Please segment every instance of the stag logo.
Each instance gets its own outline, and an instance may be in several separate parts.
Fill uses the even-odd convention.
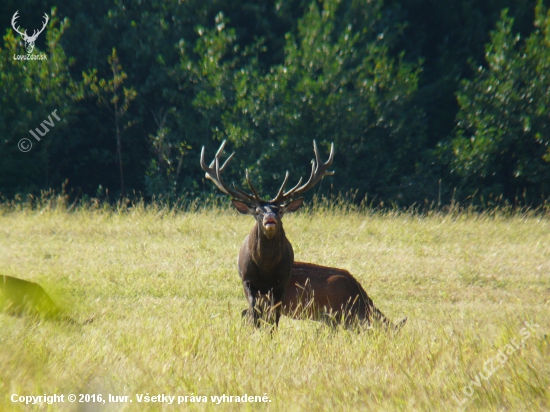
[[[16,21],[18,18],[18,10],[13,15],[11,23],[13,28],[17,33],[21,35],[25,43],[25,47],[28,55],[32,54],[36,40],[45,28],[49,20],[49,16],[45,13],[43,17],[45,20],[41,29],[39,30],[34,30],[32,36],[27,35],[26,30],[20,32],[20,27],[16,27]]]

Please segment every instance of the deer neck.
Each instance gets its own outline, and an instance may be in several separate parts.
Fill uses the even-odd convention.
[[[276,234],[270,239],[264,235],[258,223],[256,223],[249,236],[249,244],[252,258],[259,268],[268,272],[279,264],[283,258],[287,250],[286,246],[287,240],[282,224],[278,229]]]

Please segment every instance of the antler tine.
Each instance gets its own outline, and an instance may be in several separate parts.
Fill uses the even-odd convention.
[[[246,180],[250,188],[254,195],[255,200],[259,202],[261,200],[259,195],[257,191],[253,185],[250,178],[248,169],[247,168],[245,172],[246,178]]]
[[[329,156],[329,157],[326,163],[322,163],[322,161],[318,151],[318,148],[315,140],[313,141],[314,145],[314,150],[316,158],[316,161],[317,165],[323,165],[324,170],[324,175],[333,175],[335,171],[329,171],[325,170],[329,168],[332,163],[334,155],[334,143],[331,143],[331,150]]]
[[[321,165],[322,164],[322,160],[319,153],[317,145],[315,140],[313,140],[314,151],[315,157],[315,161],[317,165]]]
[[[253,203],[260,202],[256,198],[245,192],[234,184],[232,185],[234,190],[247,199],[247,201],[252,201]]]
[[[284,194],[283,196],[284,189],[288,181],[289,176],[289,172],[287,171],[286,170],[285,178],[275,198],[269,201],[272,202],[279,202],[279,201],[284,199]]]
[[[220,172],[222,172],[225,168],[226,166],[233,157],[235,154],[235,152],[233,152],[224,163],[220,168]]]
[[[45,12],[45,15],[43,16],[45,19],[44,24],[43,22],[43,27],[40,29],[36,35],[33,32],[33,38],[34,36],[38,37],[38,36],[45,28],[49,20],[49,18]]]
[[[295,194],[299,194],[303,193],[308,190],[320,181],[326,175],[333,175],[335,172],[326,170],[332,163],[334,155],[334,145],[335,144],[331,143],[331,150],[329,156],[329,158],[326,163],[322,162],[317,146],[315,139],[314,142],[314,150],[316,161],[312,161],[312,172],[308,181],[308,182],[301,187],[297,189]]]
[[[225,140],[224,140],[217,151],[214,158],[211,163],[210,162],[209,168],[213,168],[215,164],[217,158],[219,158],[223,152],[225,145],[227,141]],[[222,171],[226,164],[229,160],[234,154],[233,152],[233,154],[229,156],[229,157],[224,164],[221,169],[222,169]],[[201,156],[201,162],[204,150],[204,146],[202,147]],[[202,162],[201,165],[202,167]]]
[[[300,192],[296,192],[300,185],[303,179],[301,176],[298,182],[293,188],[286,192],[282,195],[281,199],[276,199],[284,201],[288,199],[297,194],[300,194]],[[307,183],[302,187],[304,187],[309,184],[315,172],[316,163],[315,160],[311,160],[312,167],[312,171],[310,177],[310,178]]]
[[[223,152],[225,146],[227,142],[225,139],[220,146],[216,153],[215,158],[219,158]]]
[[[204,172],[205,170],[205,176],[210,179],[213,180],[209,172],[214,165],[215,161],[215,159],[211,162],[210,166],[208,166],[206,165],[204,157],[205,153],[205,147],[203,146],[201,150],[200,165]]]
[[[313,142],[314,148],[315,160],[312,160],[312,169],[310,177],[304,185],[300,186],[302,178],[297,185],[281,196],[281,200],[286,200],[294,196],[303,194],[317,184],[325,176],[334,174],[334,172],[326,170],[332,163],[334,156],[334,143],[331,144],[331,150],[327,162],[323,163],[319,153],[315,139]]]
[[[202,148],[200,162],[201,167],[205,172],[205,176],[209,179],[224,193],[236,199],[255,202],[259,201],[259,197],[253,188],[254,196],[252,196],[234,186],[233,190],[224,182],[221,176],[221,173],[226,167],[229,162],[236,153],[231,154],[220,168],[220,158],[226,143],[225,139],[220,146],[212,162],[207,166],[204,158],[205,154],[205,150],[204,145]]]
[[[216,178],[220,184],[225,190],[225,193],[235,198],[247,201],[253,201],[254,199],[253,197],[238,188],[237,191],[230,189],[227,185],[223,180],[221,176],[221,172],[223,168],[227,165],[227,161],[220,167],[219,157],[215,157],[216,173]],[[234,153],[227,159],[232,158]]]
[[[297,184],[291,189],[285,193],[283,194],[285,195],[282,196],[287,197],[292,193],[299,187],[302,182],[303,178],[301,176]]]
[[[216,175],[215,173],[216,179],[219,182],[220,186],[224,188],[226,194],[230,194],[230,190],[225,183],[221,177],[220,170],[220,164],[219,159],[217,156],[215,159],[215,169]]]
[[[202,168],[205,172],[205,177],[209,179],[223,192],[227,194],[229,194],[225,188],[223,186],[215,177],[215,172],[214,174],[215,168],[213,168],[213,167],[216,162],[216,158],[214,160],[210,166],[211,167],[207,167],[205,162],[204,159],[204,150],[205,152],[204,145],[201,151],[201,158],[200,163]]]
[[[221,145],[216,154],[214,160],[210,163],[209,168],[213,168],[215,164],[217,158],[219,158],[223,152],[223,149],[225,145],[226,141],[224,140]],[[222,172],[233,157],[236,153],[234,151],[226,160],[220,168],[220,172]],[[202,152],[201,155],[202,157]]]
[[[20,31],[20,26],[16,28],[15,25],[16,25],[16,21],[19,17],[18,15],[18,11],[16,11],[13,16],[12,19],[11,24],[12,22],[12,26],[17,33],[23,36],[27,35],[26,34],[26,30],[23,32]]]

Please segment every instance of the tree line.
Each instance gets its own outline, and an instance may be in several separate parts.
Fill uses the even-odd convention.
[[[213,192],[198,164],[202,145],[211,159],[223,139],[236,154],[226,179],[245,186],[244,169],[248,169],[254,182],[264,196],[273,196],[288,169],[294,182],[309,175],[313,139],[324,153],[335,142],[334,176],[320,185],[317,194],[353,193],[354,198],[391,202],[399,206],[452,202],[542,204],[550,193],[550,14],[544,0],[509,0],[437,2],[426,0],[231,0],[157,0],[148,2],[113,0],[87,2],[30,0],[23,3],[7,0],[0,7],[4,29],[0,66],[0,194],[4,199],[62,186],[63,182],[79,197],[126,196],[136,192],[145,197],[196,198]],[[15,57],[26,53],[22,38],[9,23],[18,10],[18,24],[29,33],[42,26],[44,12],[50,17],[47,28],[37,39],[33,54],[46,54],[45,60],[20,60]],[[33,148],[21,150],[21,139],[29,139]],[[60,120],[46,120],[54,110]]]

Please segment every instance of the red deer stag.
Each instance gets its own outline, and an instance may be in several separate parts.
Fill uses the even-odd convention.
[[[235,186],[231,188],[223,181],[221,174],[235,153],[231,154],[222,166],[220,160],[226,142],[224,141],[218,150],[213,161],[208,167],[204,159],[204,146],[202,149],[200,163],[208,178],[224,193],[232,197],[232,203],[240,213],[252,215],[257,220],[251,231],[245,239],[239,252],[238,267],[245,294],[249,304],[248,315],[256,327],[260,327],[267,306],[268,322],[272,323],[272,314],[275,313],[275,325],[278,326],[281,310],[281,302],[290,277],[294,261],[294,255],[292,247],[285,235],[282,222],[283,214],[297,211],[303,204],[303,197],[290,201],[295,197],[301,195],[316,185],[324,176],[334,174],[327,170],[333,162],[334,148],[332,144],[328,162],[322,163],[315,141],[314,145],[315,159],[312,163],[312,170],[309,180],[301,186],[301,178],[296,186],[286,192],[284,190],[289,177],[288,171],[275,198],[268,201],[263,201],[252,184],[247,169],[246,179],[252,194],[247,193]]]

